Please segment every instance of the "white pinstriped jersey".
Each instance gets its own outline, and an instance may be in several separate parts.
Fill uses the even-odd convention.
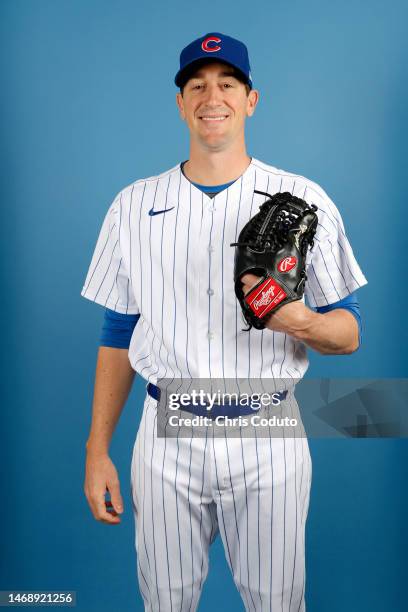
[[[111,205],[105,217],[81,294],[88,299],[121,313],[140,314],[140,318],[134,330],[129,349],[129,357],[132,367],[147,380],[154,383],[163,378],[301,378],[309,365],[305,345],[286,334],[269,330],[244,332],[245,324],[234,291],[233,277],[234,249],[229,244],[236,241],[242,228],[257,211],[265,197],[254,193],[254,188],[271,194],[287,191],[317,206],[319,221],[314,246],[307,257],[306,301],[313,307],[337,302],[367,282],[356,260],[346,235],[341,217],[335,205],[320,186],[304,177],[283,171],[252,158],[251,163],[239,179],[212,198],[193,185],[182,173],[180,164],[159,175],[136,181],[121,191]]]

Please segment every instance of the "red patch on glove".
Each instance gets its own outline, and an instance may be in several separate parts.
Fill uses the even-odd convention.
[[[284,300],[287,294],[273,278],[269,277],[259,286],[253,292],[251,291],[245,298],[246,302],[257,317],[262,318]]]

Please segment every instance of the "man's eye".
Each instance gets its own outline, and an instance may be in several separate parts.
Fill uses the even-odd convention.
[[[196,84],[198,85],[193,86],[193,89],[198,89],[202,88],[202,85]]]
[[[223,86],[226,88],[231,88],[232,86],[232,85],[228,83],[224,83]]]

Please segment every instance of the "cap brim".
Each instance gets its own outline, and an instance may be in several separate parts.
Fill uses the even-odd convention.
[[[174,79],[176,86],[180,88],[183,86],[190,77],[190,75],[198,69],[202,65],[215,62],[223,63],[228,65],[232,67],[236,70],[242,75],[243,81],[249,85],[252,89],[252,84],[247,78],[245,74],[238,68],[235,65],[219,56],[215,57],[203,57],[201,56],[195,59],[194,59],[181,70],[179,70]]]

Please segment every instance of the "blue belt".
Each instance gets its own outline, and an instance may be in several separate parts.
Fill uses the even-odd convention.
[[[211,419],[219,416],[223,416],[231,418],[253,414],[259,410],[259,408],[255,409],[250,405],[245,405],[243,406],[238,403],[231,403],[225,404],[215,404],[212,410],[208,410],[205,405],[194,405],[192,404],[180,407],[180,409],[198,416],[204,416]],[[147,392],[149,396],[158,401],[160,401],[161,391],[157,386],[152,383],[148,383],[147,388]],[[284,390],[273,394],[276,399],[283,401],[287,396],[288,391]]]

